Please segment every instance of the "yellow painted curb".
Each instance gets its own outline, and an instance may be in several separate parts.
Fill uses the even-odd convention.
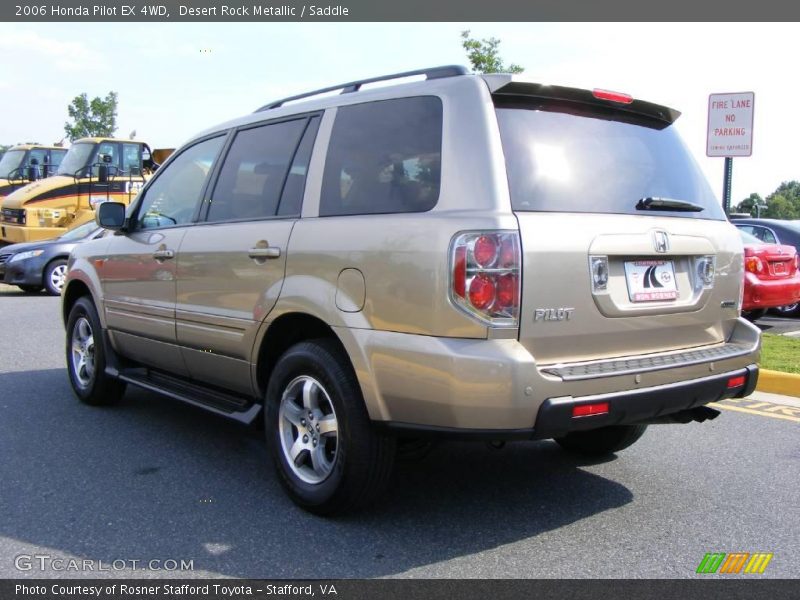
[[[778,394],[800,397],[800,374],[795,374],[761,369],[759,372],[759,377],[756,389],[759,391]]]

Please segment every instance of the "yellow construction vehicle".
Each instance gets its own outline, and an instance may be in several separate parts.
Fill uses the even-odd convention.
[[[33,181],[6,196],[0,206],[0,240],[10,243],[28,242],[55,237],[94,218],[94,209],[100,203],[107,201],[130,203],[147,180],[172,150],[168,149],[151,151],[148,145],[139,141],[104,138],[84,138],[74,142],[52,177]]]
[[[10,148],[5,152],[0,160],[0,200],[14,191],[33,181],[52,175],[56,172],[68,149],[56,146],[47,146],[32,144],[19,144]]]

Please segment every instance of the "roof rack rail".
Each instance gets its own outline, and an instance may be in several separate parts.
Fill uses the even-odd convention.
[[[332,86],[285,98],[267,104],[254,111],[259,112],[279,107],[288,102],[342,89],[341,94],[359,91],[362,85],[377,82],[419,75],[425,75],[427,80],[460,76],[469,74],[469,70],[459,65],[447,65],[436,67],[416,70],[375,77]]]

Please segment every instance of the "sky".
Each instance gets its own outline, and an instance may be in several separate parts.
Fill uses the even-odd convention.
[[[0,23],[0,144],[29,141],[56,142],[63,138],[69,102],[80,93],[103,97],[112,90],[119,94],[118,135],[124,137],[135,130],[137,139],[148,142],[153,148],[178,146],[194,134],[213,125],[250,112],[273,99],[360,78],[445,64],[468,64],[459,33],[468,28],[476,38],[498,37],[503,61],[525,66],[525,77],[543,83],[616,90],[682,111],[676,125],[717,195],[721,197],[724,159],[705,157],[708,97],[712,93],[754,91],[753,156],[733,159],[733,205],[754,191],[766,197],[783,181],[800,179],[798,155],[800,79],[795,76],[797,24],[679,23],[304,23]]]

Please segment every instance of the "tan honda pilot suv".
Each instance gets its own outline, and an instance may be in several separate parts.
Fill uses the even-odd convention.
[[[249,424],[262,417],[279,478],[292,500],[309,511],[329,515],[361,507],[385,489],[397,452],[411,441],[450,437],[496,441],[553,439],[568,451],[597,455],[616,452],[636,442],[648,424],[702,422],[719,414],[706,404],[751,393],[757,381],[760,332],[740,316],[743,281],[743,244],[675,130],[677,111],[618,93],[539,84],[502,74],[474,75],[459,67],[440,67],[348,83],[281,100],[199,134],[171,156],[128,207],[108,201],[97,209],[97,223],[115,232],[73,250],[63,297],[67,369],[75,395],[95,406],[117,401],[129,383]]]

